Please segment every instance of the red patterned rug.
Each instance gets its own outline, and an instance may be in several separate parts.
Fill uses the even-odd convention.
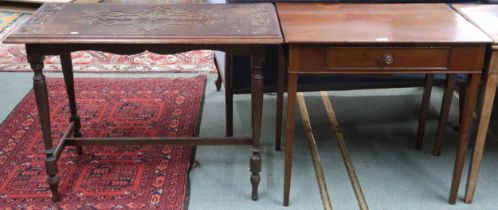
[[[73,65],[74,71],[79,72],[90,72],[94,73],[107,72],[173,72],[179,73],[186,72],[215,72],[216,70],[214,63],[214,52],[210,50],[200,50],[198,51],[192,51],[184,53],[168,55],[162,55],[146,52],[135,55],[119,55],[94,51],[81,51],[72,53]],[[14,44],[0,44],[0,72],[22,72],[31,71],[29,64],[27,63],[24,45]],[[45,71],[61,71],[59,56],[47,56],[45,60]]]
[[[192,146],[132,146],[84,147],[84,155],[77,156],[73,147],[67,147],[59,161],[60,192],[63,200],[56,203],[51,202],[44,165],[43,144],[33,92],[31,91],[0,126],[0,209],[112,209],[131,208],[154,209],[186,209],[188,198],[188,173],[194,152]],[[82,121],[82,131],[84,136],[193,136],[198,134],[205,84],[206,74],[190,78],[132,79],[97,79],[93,78],[75,79],[77,100]],[[54,139],[60,138],[68,123],[69,112],[63,79],[56,78],[48,80],[53,135]]]

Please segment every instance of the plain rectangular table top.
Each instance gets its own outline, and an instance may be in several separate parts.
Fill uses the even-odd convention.
[[[380,43],[384,42],[393,43],[487,43],[491,42],[489,37],[458,14],[446,4],[331,4],[309,3],[304,4],[288,3],[277,3],[277,9],[286,43]]]
[[[480,28],[486,33],[493,39],[495,44],[498,44],[498,5],[453,5],[454,8],[461,14],[465,16],[468,20],[472,22]]]
[[[182,5],[150,4],[82,4],[46,3],[34,14],[32,18],[6,38],[5,43],[91,43],[146,44],[278,44],[283,42],[275,7],[271,4],[186,4]]]

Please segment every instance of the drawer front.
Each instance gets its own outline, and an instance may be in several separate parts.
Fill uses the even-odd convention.
[[[360,46],[350,47],[346,46],[308,45],[291,45],[289,48],[289,72],[293,73],[312,74],[357,74],[366,73],[370,74],[399,73],[465,73],[478,72],[482,71],[482,66],[485,54],[486,45],[482,44],[431,46]]]
[[[487,44],[469,44],[430,46],[411,46],[407,47],[399,46],[358,46],[352,47],[344,46],[322,45],[290,45],[289,50],[289,73],[317,74],[332,74],[336,73],[353,74],[412,73],[478,73],[482,72]]]
[[[366,48],[352,48],[330,47],[326,49],[325,68],[329,70],[345,69],[349,69],[353,70],[358,69],[380,69],[378,70],[387,69],[435,69],[446,70],[448,67],[450,52],[450,48]]]

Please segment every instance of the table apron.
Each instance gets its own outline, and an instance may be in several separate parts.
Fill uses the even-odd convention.
[[[146,51],[158,54],[172,54],[198,50],[211,50],[222,51],[234,55],[252,55],[256,49],[266,46],[267,45],[245,45],[247,44],[220,45],[177,44],[26,44],[26,49],[28,54],[39,55],[58,55],[70,52],[91,50],[92,51],[99,51],[123,55],[127,55],[138,54]]]

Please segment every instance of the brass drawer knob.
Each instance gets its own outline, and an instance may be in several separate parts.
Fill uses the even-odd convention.
[[[394,56],[393,58],[392,54],[386,54],[383,56],[383,60],[385,64],[389,64],[388,65],[393,63],[394,61]]]

